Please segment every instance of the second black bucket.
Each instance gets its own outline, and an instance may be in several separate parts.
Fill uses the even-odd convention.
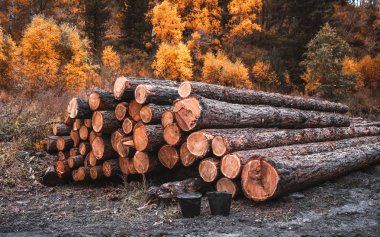
[[[219,215],[228,216],[230,213],[231,202],[232,198],[232,194],[228,192],[208,192],[207,194],[210,208],[212,216],[213,215]]]
[[[177,196],[183,217],[187,218],[191,218],[200,215],[201,203],[202,194],[197,192],[192,192],[194,193],[187,193],[181,194]]]

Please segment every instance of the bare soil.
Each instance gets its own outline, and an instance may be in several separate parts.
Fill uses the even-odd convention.
[[[0,195],[0,236],[183,236],[364,236],[380,236],[380,164],[322,184],[317,186],[264,203],[254,203],[242,197],[233,201],[230,217],[210,216],[207,199],[203,197],[201,216],[196,218],[188,219],[182,218],[176,202],[166,203],[144,207],[144,190],[142,182],[86,184],[68,184],[55,187],[45,187],[36,182],[26,185],[17,186],[10,190],[1,190]]]

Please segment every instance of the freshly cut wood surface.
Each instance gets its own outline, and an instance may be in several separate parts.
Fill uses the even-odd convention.
[[[64,124],[54,124],[52,129],[53,135],[58,136],[65,136],[70,135],[70,130],[71,132],[72,127]]]
[[[59,177],[65,178],[71,175],[71,171],[68,165],[68,161],[66,160],[62,161],[57,161],[55,164],[55,169]]]
[[[104,162],[102,168],[103,166],[103,173],[105,177],[110,177],[119,175],[121,172],[119,167],[119,163],[118,159],[111,159],[113,160],[108,160]]]
[[[88,119],[84,119],[83,122],[83,123],[87,128],[92,129],[92,119],[90,118],[86,118]]]
[[[84,125],[83,124],[79,130],[79,135],[80,139],[84,141],[88,140],[90,131],[92,131],[86,126]]]
[[[90,168],[90,176],[92,180],[101,180],[104,176],[103,172],[103,168],[102,165],[96,165],[98,166],[94,166]]]
[[[199,158],[192,154],[191,153],[188,149],[187,142],[185,142],[181,145],[180,150],[180,157],[182,165],[186,167],[191,165]]]
[[[136,87],[135,92],[135,99],[137,103],[142,104],[147,104],[152,103],[157,105],[161,104],[162,105],[172,105],[174,101],[178,98],[178,87],[165,86],[148,84],[141,84]]]
[[[94,131],[99,133],[110,134],[121,126],[120,122],[116,119],[114,111],[95,111],[92,118],[92,126]]]
[[[109,138],[101,137],[96,137],[93,141],[91,145],[92,147],[92,151],[95,157],[99,160],[106,160],[116,158],[118,157],[116,152],[113,150],[111,142]]]
[[[180,150],[175,147],[170,145],[165,145],[161,147],[158,152],[158,158],[162,165],[169,169],[171,169],[178,164],[179,164],[180,158],[178,150]]]
[[[264,201],[281,195],[287,193],[299,190],[318,183],[334,178],[352,171],[360,169],[376,163],[380,162],[380,143],[373,143],[375,144],[363,145],[335,150],[336,151],[319,153],[303,156],[304,155],[288,156],[284,157],[280,156],[267,157],[263,158],[256,158],[247,162],[242,171],[242,185],[243,191],[246,197],[255,201]]]
[[[89,142],[83,142],[81,143],[80,143],[79,147],[79,151],[82,156],[86,156],[91,150],[91,146]]]
[[[161,125],[148,125],[138,124],[137,126],[136,124],[133,134],[133,140],[135,147],[137,151],[153,151],[158,149],[165,144],[165,142],[163,138],[163,129]]]
[[[218,158],[205,158],[207,159],[202,160],[199,165],[199,173],[202,179],[206,182],[212,182],[218,179],[220,175],[220,159]]]
[[[123,121],[128,115],[128,103],[126,102],[121,102],[119,103],[118,103],[115,109],[115,116],[119,121]]]
[[[231,193],[233,198],[235,198],[238,194],[239,193],[241,188],[238,180],[232,180],[228,178],[224,177],[223,177],[219,179],[216,184],[216,190],[219,192],[226,192]]]
[[[235,104],[213,100],[198,96],[192,96],[187,98],[176,101],[173,109],[176,121],[180,128],[184,131],[192,131],[204,128],[228,128],[251,127],[262,127],[299,128],[322,127],[329,127],[333,126],[340,127],[349,126],[350,122],[348,117],[340,114],[312,111],[305,111],[288,108],[282,108],[267,106],[258,106]]]
[[[93,130],[92,129],[89,135],[89,141],[91,145],[93,141],[96,137],[99,137],[103,135],[100,133],[98,133]]]
[[[92,114],[92,111],[91,111],[87,100],[82,99],[78,98],[74,98],[72,99],[71,99],[68,106],[67,111],[71,119],[72,118],[76,118],[80,119],[91,118]]]
[[[70,136],[59,136],[57,139],[57,149],[60,151],[67,151],[71,148],[72,148],[74,143],[73,142],[73,141]]]
[[[112,93],[101,89],[96,89],[95,91],[90,94],[88,103],[91,110],[95,111],[110,110],[114,110],[117,104],[117,99],[116,101]]]
[[[122,128],[125,134],[127,135],[131,134],[136,123],[135,121],[130,118],[125,118],[122,124]]]
[[[174,122],[174,115],[172,111],[166,111],[162,113],[161,123],[164,128],[168,125],[173,124]]]
[[[79,130],[83,124],[83,120],[81,119],[75,119],[74,122],[72,129],[75,131],[79,131]]]
[[[178,89],[178,93],[182,98],[186,98],[192,94],[196,94],[208,98],[238,104],[261,105],[268,105],[278,107],[286,107],[307,110],[323,111],[328,112],[346,113],[348,110],[348,106],[343,104],[301,97],[291,96],[275,93],[273,93],[228,87],[199,82],[192,82],[188,81],[182,83]]]
[[[141,119],[140,114],[140,110],[141,110],[143,105],[138,103],[134,100],[132,100],[128,105],[128,113],[132,119],[133,120],[136,122],[139,122]]]
[[[90,167],[91,165],[91,167],[99,165],[103,163],[103,160],[101,160],[97,159],[97,158],[92,151],[88,154],[88,163]]]
[[[140,111],[140,115],[142,122],[146,123],[147,124],[159,124],[161,121],[163,113],[167,111],[171,111],[172,110],[172,106],[170,105],[163,105],[147,104],[142,107]]]
[[[71,130],[70,135],[71,140],[72,138],[73,143],[73,147],[78,147],[81,139],[80,138],[79,131],[77,131]]]
[[[125,135],[122,129],[118,129],[114,131],[111,136],[111,143],[112,147],[116,152],[117,150],[117,145],[121,139],[121,137],[122,139]]]
[[[80,155],[80,151],[79,148],[74,147],[69,150],[69,155],[72,156]]]
[[[58,160],[65,160],[69,158],[70,156],[70,152],[68,151],[59,151],[57,154]],[[70,150],[73,149],[72,147]]]
[[[83,181],[90,180],[91,178],[90,171],[90,167],[82,167],[84,166],[80,167],[76,170],[75,177],[76,175],[75,179],[77,179],[74,181]]]
[[[119,165],[120,170],[122,174],[126,175],[130,174],[129,167],[129,158],[127,157],[121,157],[121,155],[118,159]]]
[[[180,127],[175,123],[173,123],[166,126],[163,131],[163,137],[166,143],[174,146],[184,142],[186,139],[186,138],[185,134],[182,134]]]
[[[68,160],[68,165],[70,169],[76,169],[84,165],[84,157],[82,155],[78,155],[76,156],[70,157]]]
[[[148,153],[140,151],[136,151],[136,152],[133,158],[133,166],[137,173],[142,174],[148,173],[149,172],[156,168],[158,164],[158,159],[155,153]]]

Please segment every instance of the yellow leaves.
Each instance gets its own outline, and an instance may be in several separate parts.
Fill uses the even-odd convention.
[[[248,69],[238,60],[234,63],[229,60],[223,53],[219,52],[216,56],[211,53],[206,53],[204,60],[204,65],[202,71],[202,78],[205,82],[222,85],[235,87],[240,88],[252,88],[252,83],[249,79]]]
[[[10,35],[4,34],[0,26],[0,88],[5,88],[10,87],[14,84],[17,79],[16,68],[17,52],[17,48],[15,43],[12,39]]]
[[[153,27],[153,32],[160,42],[174,44],[178,44],[182,39],[182,33],[184,29],[184,25],[181,20],[177,12],[176,6],[169,2],[170,1],[165,0],[160,4],[153,8],[153,16],[151,20]]]
[[[155,75],[160,78],[180,81],[189,80],[193,75],[192,69],[193,65],[192,60],[189,49],[182,42],[177,45],[171,45],[163,43],[159,48],[156,55],[156,59],[152,66],[154,70]]]
[[[271,67],[271,66],[268,62],[264,62],[259,60],[253,65],[252,69],[252,73],[255,79],[258,83],[267,87],[269,86],[272,87],[275,85],[279,85],[280,83],[279,79],[276,73]]]
[[[114,51],[112,46],[106,46],[102,53],[102,59],[103,65],[107,67],[116,72],[117,71],[120,69],[120,57],[117,52]]]

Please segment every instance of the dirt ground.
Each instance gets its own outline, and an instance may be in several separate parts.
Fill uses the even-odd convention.
[[[72,184],[53,187],[45,187],[35,181],[31,184],[17,186],[10,191],[3,190],[0,194],[0,236],[182,236],[338,236],[380,236],[380,164],[296,193],[291,194],[275,200],[258,204],[241,197],[232,202],[231,215],[227,217],[211,216],[206,198],[202,199],[202,211],[200,217],[189,219],[182,218],[176,202],[164,203],[143,208],[144,200],[144,194],[141,182],[88,184]]]

